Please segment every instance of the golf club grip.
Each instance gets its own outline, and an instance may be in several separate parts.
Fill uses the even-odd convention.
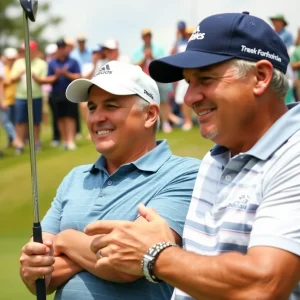
[[[46,300],[46,290],[45,281],[44,277],[36,280],[36,292],[37,300]],[[34,242],[42,243],[43,242],[42,237],[42,229],[40,223],[40,222],[36,223],[33,223],[33,238]]]
[[[37,300],[46,300],[46,291],[45,280],[44,278],[40,278],[36,280],[36,292]]]

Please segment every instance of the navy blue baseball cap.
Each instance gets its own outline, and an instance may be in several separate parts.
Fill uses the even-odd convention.
[[[242,13],[228,13],[213,15],[206,18],[199,23],[189,40],[186,51],[152,61],[149,67],[149,71],[152,78],[157,81],[163,83],[174,82],[183,79],[182,69],[199,68],[208,66],[223,62],[234,58],[238,58],[254,62],[265,59],[271,62],[273,67],[285,73],[289,62],[289,56],[285,45],[279,36],[266,22],[259,18],[251,15],[247,12]]]

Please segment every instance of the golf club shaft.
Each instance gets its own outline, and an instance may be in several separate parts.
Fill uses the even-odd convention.
[[[36,242],[42,243],[42,231],[39,218],[39,210],[37,181],[36,158],[35,148],[34,131],[33,105],[32,92],[31,69],[31,61],[29,43],[29,30],[28,19],[25,12],[23,13],[24,19],[25,50],[26,75],[27,93],[28,116],[29,132],[30,160],[31,168],[31,172],[32,192],[34,213],[33,232],[33,240]],[[46,300],[46,295],[45,278],[39,278],[36,282],[36,292],[38,300]]]

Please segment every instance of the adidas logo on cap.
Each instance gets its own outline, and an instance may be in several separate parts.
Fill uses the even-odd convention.
[[[94,76],[94,77],[101,74],[112,74],[112,70],[111,72],[109,65],[107,64],[99,70]]]

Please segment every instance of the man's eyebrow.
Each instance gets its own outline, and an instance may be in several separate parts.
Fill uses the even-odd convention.
[[[216,70],[212,67],[203,67],[205,68],[200,68],[196,69],[193,73],[193,75],[202,75],[204,73],[210,73],[210,75],[215,76],[219,76],[219,74],[218,70]]]
[[[108,98],[103,101],[104,105],[105,103],[114,102],[120,102],[122,99],[113,96],[113,97]],[[88,100],[87,103],[88,107],[90,105],[92,105],[94,104],[93,100]]]

